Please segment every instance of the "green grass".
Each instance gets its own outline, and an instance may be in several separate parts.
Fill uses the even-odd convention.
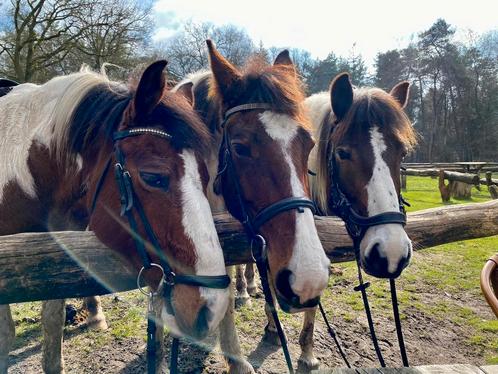
[[[462,203],[475,203],[488,201],[490,196],[486,186],[481,186],[481,191],[479,191],[473,186],[470,200],[456,200],[452,198],[449,203],[443,204],[441,201],[440,193],[438,187],[438,178],[408,176],[407,181],[407,191],[403,192],[404,197],[409,201],[412,206],[407,208],[408,211],[414,211],[431,208]]]

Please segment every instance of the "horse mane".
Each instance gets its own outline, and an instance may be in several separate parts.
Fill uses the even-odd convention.
[[[208,70],[202,70],[190,74],[173,88],[173,91],[177,91],[180,86],[187,83],[192,83],[192,89],[194,97],[194,108],[200,116],[210,133],[214,135],[219,127],[220,121],[219,117],[220,113],[220,108],[219,101],[212,98],[209,93],[212,79],[212,73]]]
[[[117,128],[123,119],[123,115],[134,96],[138,81],[132,81],[128,84],[111,81],[104,72],[97,73],[84,66],[80,72],[56,79],[69,79],[68,84],[59,99],[51,118],[53,125],[53,140],[51,146],[51,151],[55,151],[58,161],[73,160],[76,154],[88,148],[95,140],[98,135],[102,134],[106,140],[112,139],[112,134]],[[150,120],[149,126],[166,124],[163,129],[172,135],[172,144],[179,149],[184,148],[191,148],[204,154],[211,137],[198,117],[184,98],[171,92],[165,92],[160,105],[155,109]]]
[[[330,213],[328,207],[328,193],[330,181],[329,164],[330,143],[339,144],[350,134],[368,130],[374,126],[378,126],[383,134],[393,139],[403,146],[408,153],[417,145],[417,136],[408,117],[397,101],[389,94],[378,88],[366,87],[355,89],[353,103],[346,116],[334,130],[331,136],[335,118],[329,104],[316,130],[318,137],[316,156],[316,182],[312,186],[313,199],[317,202],[318,208],[324,213]],[[330,101],[330,95],[323,96]]]
[[[274,65],[268,64],[266,60],[261,56],[256,54],[249,59],[240,71],[242,76],[236,83],[232,93],[231,94],[230,105],[235,106],[247,103],[263,103],[270,104],[276,111],[290,116],[307,129],[311,129],[308,118],[305,114],[304,106],[305,94],[304,85],[301,79],[297,74],[294,66],[281,64]],[[221,99],[222,96],[214,82],[211,82],[210,86],[209,97]]]

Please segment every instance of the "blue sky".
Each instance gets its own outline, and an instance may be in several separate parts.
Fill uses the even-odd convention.
[[[344,56],[348,55],[353,47],[371,64],[377,52],[405,46],[416,33],[426,29],[438,18],[442,18],[459,29],[459,38],[466,38],[468,28],[478,33],[498,28],[498,0],[453,1],[443,0],[421,0],[409,1],[377,0],[306,1],[258,0],[158,0],[154,6],[157,30],[153,39],[160,40],[171,36],[181,28],[182,23],[189,19],[198,22],[208,21],[218,25],[231,23],[244,28],[257,43],[261,40],[265,47],[298,47],[310,51],[314,57],[323,58],[331,51]]]

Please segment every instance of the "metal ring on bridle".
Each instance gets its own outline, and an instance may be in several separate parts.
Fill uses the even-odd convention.
[[[257,261],[254,256],[254,252],[253,250],[255,242],[259,242],[261,250],[266,247],[266,240],[262,237],[264,236],[257,234],[259,235],[254,235],[251,239],[250,246],[252,259],[256,262]]]
[[[144,288],[141,285],[141,279],[142,275],[145,270],[149,270],[150,268],[155,267],[159,269],[162,273],[160,285],[163,281],[164,277],[164,270],[162,266],[158,264],[154,263],[151,263],[149,268],[142,267],[139,272],[137,278],[137,287],[141,293],[147,296],[151,296],[155,292],[146,292]]]

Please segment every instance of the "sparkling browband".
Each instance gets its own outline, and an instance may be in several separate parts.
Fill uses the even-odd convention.
[[[133,128],[126,130],[122,131],[118,131],[114,133],[113,138],[114,141],[122,139],[131,136],[133,136],[145,134],[149,134],[159,136],[168,139],[172,139],[172,135],[171,135],[164,131],[158,129],[150,128]]]

